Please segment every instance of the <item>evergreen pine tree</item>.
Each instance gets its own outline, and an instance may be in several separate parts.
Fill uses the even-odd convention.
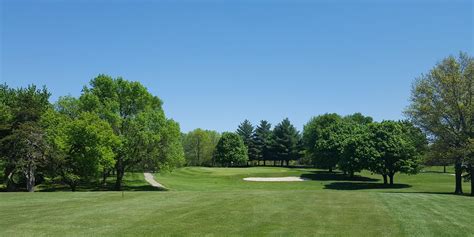
[[[301,140],[299,132],[296,129],[290,122],[288,118],[286,118],[279,124],[274,128],[273,133],[273,139],[272,152],[275,160],[279,160],[283,167],[285,160],[288,167],[290,160],[296,160],[300,158],[300,140]]]
[[[267,161],[271,159],[271,154],[270,154],[272,142],[272,137],[271,124],[267,122],[269,121],[263,120],[262,120],[255,130],[255,131],[252,137],[253,145],[251,150],[249,154],[251,153],[255,158],[258,162],[262,161],[265,166]]]
[[[256,160],[255,154],[253,152],[252,154],[253,146],[253,142],[252,137],[254,132],[254,128],[250,121],[246,119],[246,120],[239,125],[236,132],[242,139],[247,149],[248,156],[250,161]]]

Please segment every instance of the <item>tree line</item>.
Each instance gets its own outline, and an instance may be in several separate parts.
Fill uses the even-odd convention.
[[[155,171],[170,170],[183,164],[211,166],[286,165],[294,164],[309,165],[330,170],[338,169],[350,176],[365,169],[381,175],[386,183],[394,184],[395,173],[418,173],[421,164],[455,165],[455,194],[463,194],[462,181],[470,181],[474,195],[474,59],[463,52],[458,57],[450,56],[438,63],[427,73],[416,79],[412,88],[409,107],[404,111],[409,120],[374,122],[372,118],[357,113],[352,115],[324,114],[311,118],[300,133],[286,118],[274,127],[267,121],[263,120],[255,127],[247,120],[241,123],[235,132],[218,133],[214,131],[198,129],[186,134],[180,132],[179,124],[165,116],[160,99],[152,94],[140,83],[101,75],[90,81],[89,85],[84,87],[79,97],[62,96],[53,104],[49,103],[50,94],[45,87],[41,88],[31,85],[26,88],[9,88],[6,84],[0,85],[0,162],[7,190],[15,190],[24,186],[29,191],[33,191],[36,184],[46,182],[68,184],[73,191],[82,183],[105,183],[109,176],[115,176],[115,189],[121,189],[125,171],[151,170]]]
[[[408,121],[392,121],[374,122],[372,118],[358,113],[344,117],[337,114],[326,114],[314,117],[305,125],[302,134],[293,126],[287,117],[273,128],[268,121],[262,120],[259,125],[255,127],[247,120],[243,121],[238,127],[235,133],[224,132],[221,138],[216,142],[198,147],[196,142],[189,144],[184,140],[184,145],[196,145],[192,153],[184,152],[189,165],[194,165],[197,156],[195,152],[201,150],[201,161],[208,161],[200,165],[221,166],[248,166],[269,165],[288,166],[292,163],[298,165],[308,165],[328,170],[330,172],[337,168],[352,178],[356,172],[367,170],[382,175],[385,184],[393,184],[396,172],[413,174],[419,172],[422,158],[427,146],[427,141],[422,131]],[[199,129],[184,135],[189,139],[204,131]],[[207,131],[208,134],[218,134],[215,132]]]
[[[358,113],[347,116],[341,116],[337,114],[326,114],[314,117],[305,125],[301,135],[287,118],[272,129],[271,124],[264,120],[256,128],[247,120],[240,124],[235,133],[223,133],[221,140],[215,139],[206,148],[205,165],[240,166],[245,165],[264,165],[270,164],[288,165],[296,160],[300,164],[311,165],[331,171],[337,168],[350,176],[365,169],[383,176],[384,183],[394,184],[394,174],[399,173],[416,174],[423,165],[455,165],[455,194],[462,194],[462,180],[470,181],[472,193],[474,196],[474,107],[473,103],[474,87],[474,59],[465,53],[460,53],[459,57],[450,56],[438,63],[427,73],[417,78],[413,84],[409,106],[404,112],[408,119],[403,121],[390,121],[374,122],[371,118]],[[190,162],[194,158],[186,153],[187,164],[197,164]]]
[[[99,75],[83,88],[82,93],[78,98],[68,96],[60,97],[54,105],[49,102],[50,94],[45,87],[39,88],[33,85],[23,88],[14,89],[4,85],[0,85],[0,156],[7,190],[14,191],[25,185],[28,191],[34,191],[35,184],[47,182],[66,184],[74,191],[80,183],[100,183],[105,186],[106,180],[112,173],[115,177],[115,189],[121,190],[125,172],[129,170],[170,170],[184,163],[184,156],[179,125],[175,121],[166,118],[162,106],[162,102],[158,97],[154,96],[140,83],[128,81],[121,78],[114,78],[104,75]]]

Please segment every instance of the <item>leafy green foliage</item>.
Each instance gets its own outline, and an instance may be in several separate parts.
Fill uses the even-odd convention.
[[[214,161],[224,166],[240,166],[245,164],[248,160],[247,148],[243,142],[242,138],[236,133],[225,132],[222,135],[216,147],[214,155]]]
[[[115,164],[115,154],[113,149],[120,145],[119,137],[114,134],[112,129],[108,123],[100,119],[98,115],[86,112],[79,115],[77,119],[68,124],[66,131],[66,139],[67,149],[66,155],[61,167],[61,172],[65,182],[69,184],[74,192],[74,190],[80,180],[86,180],[98,177],[102,171],[112,169]]]
[[[114,148],[117,154],[116,159],[116,171],[117,177],[116,188],[120,189],[124,173],[127,168],[155,170],[170,169],[175,165],[183,163],[183,152],[180,139],[179,126],[171,121],[167,121],[161,106],[162,102],[159,98],[150,94],[144,86],[137,82],[131,82],[120,78],[114,79],[105,75],[100,75],[90,82],[90,87],[85,87],[80,98],[80,103],[83,110],[98,113],[102,119],[107,120],[114,132],[120,139],[122,146]]]
[[[304,126],[303,137],[304,145],[308,154],[312,159],[314,164],[318,167],[328,169],[332,171],[336,166],[339,161],[339,156],[340,150],[337,143],[334,143],[334,136],[333,129],[338,127],[336,124],[341,123],[342,117],[336,114],[325,114],[313,118]]]
[[[219,132],[208,130],[196,129],[186,134],[183,134],[182,141],[187,165],[194,166],[212,165],[212,156],[215,148],[219,140],[220,136]]]
[[[7,185],[7,189],[14,190],[18,180],[14,180],[16,175],[26,179],[26,184],[28,191],[33,191],[36,181],[37,169],[45,166],[45,154],[49,147],[43,130],[38,124],[41,117],[51,106],[49,102],[50,93],[45,88],[39,89],[35,86],[31,85],[26,88],[10,89],[5,85],[0,86],[0,111],[6,113],[0,116],[0,158],[5,161],[5,167],[4,174]]]
[[[474,92],[474,59],[466,54],[462,52],[458,58],[450,56],[439,63],[431,70],[417,79],[413,85],[411,96],[411,104],[406,113],[414,124],[418,126],[434,140],[439,140],[443,145],[438,147],[444,147],[446,153],[453,155],[456,171],[456,184],[455,193],[462,194],[461,174],[462,176],[462,164],[466,159],[465,150],[468,149],[469,139],[474,138],[474,103],[472,99]]]
[[[369,169],[373,172],[383,175],[386,183],[386,176],[390,177],[390,184],[393,184],[393,175],[398,172],[413,174],[419,171],[419,165],[421,157],[420,152],[418,151],[412,135],[404,128],[404,124],[400,122],[388,121],[384,121],[380,123],[374,123],[369,126],[371,138],[369,139],[373,142],[374,154],[370,159]]]

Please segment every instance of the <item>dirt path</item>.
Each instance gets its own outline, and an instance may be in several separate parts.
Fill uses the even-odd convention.
[[[145,180],[146,180],[151,186],[163,189],[166,189],[166,187],[159,183],[155,180],[153,174],[149,173],[144,173]]]

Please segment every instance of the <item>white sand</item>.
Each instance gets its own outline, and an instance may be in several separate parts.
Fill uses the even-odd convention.
[[[165,189],[165,187],[161,184],[155,181],[154,176],[150,173],[144,173],[145,180],[152,186],[154,187],[161,188]]]
[[[246,181],[261,182],[294,182],[307,181],[310,179],[307,179],[299,177],[250,177],[242,179]]]

